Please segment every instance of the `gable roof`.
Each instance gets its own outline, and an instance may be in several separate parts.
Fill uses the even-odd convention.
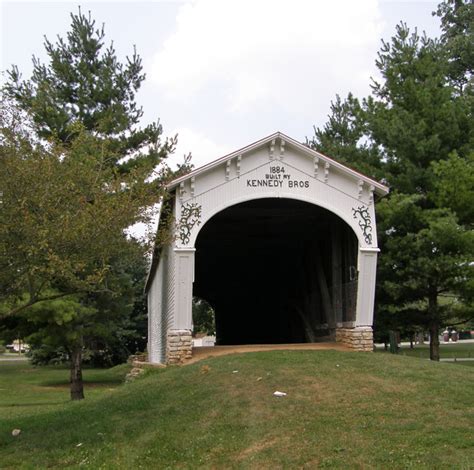
[[[292,146],[304,154],[311,158],[318,157],[322,162],[327,162],[332,166],[340,170],[356,180],[361,180],[374,187],[374,192],[381,197],[389,193],[389,188],[381,183],[365,175],[342,164],[331,158],[304,145],[281,132],[276,132],[268,136],[231,153],[217,159],[196,169],[191,172],[172,181],[167,186],[167,190],[172,190],[182,182],[207,172],[218,166],[223,164],[229,160],[239,156],[243,156],[248,153],[266,145],[277,139],[280,139],[285,142],[285,146]]]

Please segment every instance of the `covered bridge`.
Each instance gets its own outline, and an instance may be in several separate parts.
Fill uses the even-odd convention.
[[[337,341],[359,350],[373,350],[372,330],[377,257],[378,252],[373,198],[389,193],[387,187],[305,146],[284,134],[278,132],[217,160],[173,181],[168,187],[171,196],[168,205],[174,224],[174,237],[155,254],[146,287],[148,298],[148,343],[149,361],[155,363],[176,363],[192,356],[192,298],[196,296],[207,301],[215,309],[217,344],[262,344]]]

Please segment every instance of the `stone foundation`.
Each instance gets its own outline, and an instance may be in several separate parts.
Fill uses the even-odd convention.
[[[169,330],[167,337],[167,364],[181,364],[192,357],[192,335],[191,330]]]
[[[336,328],[336,342],[339,342],[347,346],[352,349],[359,351],[369,352],[373,351],[373,331],[372,327],[366,327],[344,328]]]

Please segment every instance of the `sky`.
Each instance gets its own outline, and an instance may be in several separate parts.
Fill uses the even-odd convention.
[[[172,160],[181,161],[184,155],[191,151],[193,164],[197,167],[280,130],[300,142],[313,135],[313,126],[322,127],[327,120],[331,102],[338,93],[343,98],[350,92],[361,98],[370,94],[370,77],[377,78],[376,57],[382,39],[388,41],[395,34],[395,27],[401,20],[432,37],[439,35],[439,19],[431,15],[439,2],[426,0],[289,0],[95,1],[2,1],[0,5],[0,68],[3,72],[16,63],[25,78],[29,78],[32,70],[31,59],[33,55],[47,62],[43,45],[44,35],[53,42],[58,35],[65,37],[70,25],[70,12],[90,11],[98,25],[105,24],[106,44],[113,40],[120,60],[132,54],[134,45],[142,58],[146,78],[136,99],[144,109],[143,125],[160,119],[166,136],[178,135],[178,146]]]

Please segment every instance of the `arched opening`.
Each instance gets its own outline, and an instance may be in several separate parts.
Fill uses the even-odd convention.
[[[259,344],[311,342],[332,338],[337,323],[355,321],[357,282],[357,239],[351,228],[339,217],[327,210],[309,203],[291,199],[267,198],[253,200],[232,206],[216,214],[201,228],[196,242],[194,295],[208,301],[215,310],[217,344]]]

